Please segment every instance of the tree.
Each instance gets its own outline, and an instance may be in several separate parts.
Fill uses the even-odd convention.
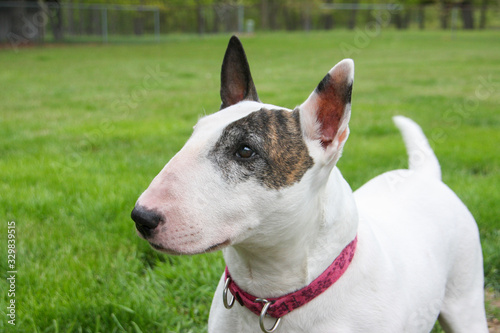
[[[468,30],[473,29],[474,29],[474,20],[472,2],[471,0],[464,0],[459,4],[460,10],[461,8],[461,13],[463,24],[463,28]]]
[[[351,11],[348,23],[348,28],[352,30],[355,29],[356,25],[357,7],[359,0],[353,0],[352,3],[353,5],[354,3],[354,7]]]
[[[53,17],[51,21],[52,22],[52,27],[55,40],[60,41],[62,41],[64,36],[63,35],[63,19],[62,10],[60,6],[58,4],[58,6],[54,8],[54,13]]]
[[[48,10],[41,7],[45,3],[39,3],[36,1],[21,0],[9,3],[5,6],[0,7],[0,19],[4,25],[9,29],[3,33],[0,31],[0,41],[6,40],[15,46],[35,41],[42,41],[45,33],[46,24],[48,23],[50,14]]]
[[[480,19],[479,24],[479,29],[485,29],[486,25],[486,16],[488,5],[488,0],[482,0],[481,3]]]
[[[451,5],[449,1],[443,0],[439,0],[440,8],[440,24],[442,29],[448,29],[450,13]]]

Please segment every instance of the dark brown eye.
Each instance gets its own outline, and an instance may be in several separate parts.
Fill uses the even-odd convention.
[[[247,159],[252,157],[256,154],[255,153],[251,148],[246,145],[242,145],[238,150],[237,149],[236,156],[243,159]]]

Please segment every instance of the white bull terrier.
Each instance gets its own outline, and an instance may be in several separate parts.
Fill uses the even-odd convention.
[[[353,193],[336,166],[349,133],[354,62],[347,58],[333,67],[303,104],[293,110],[260,102],[243,48],[239,40],[234,36],[230,41],[223,61],[221,77],[221,110],[199,120],[190,139],[156,177],[138,200],[132,214],[139,234],[157,250],[171,254],[198,254],[222,249],[227,267],[221,278],[213,300],[208,325],[208,332],[365,332],[430,332],[437,318],[446,332],[488,333],[484,305],[482,254],[477,225],[467,208],[441,180],[440,166],[420,127],[408,119],[400,116],[393,118],[403,136],[409,155],[409,170],[392,171],[378,176]]]

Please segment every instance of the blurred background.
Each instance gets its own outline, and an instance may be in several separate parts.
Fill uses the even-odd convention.
[[[220,68],[229,37],[237,33],[244,45],[260,99],[264,102],[292,109],[303,102],[331,67],[343,58],[353,58],[356,63],[351,132],[338,167],[354,191],[379,173],[408,166],[405,147],[391,117],[400,113],[420,123],[441,164],[444,182],[463,200],[477,221],[483,249],[487,314],[491,332],[500,333],[500,109],[500,0],[408,0],[333,0],[149,1],[143,0],[81,1],[0,1],[0,332],[52,333],[67,332],[204,332],[214,291],[225,266],[221,252],[192,256],[172,256],[158,253],[137,236],[130,213],[136,201],[154,177],[184,145],[199,117],[219,110]],[[415,309],[413,325],[418,325],[429,309]],[[9,248],[6,240],[14,235],[15,249]],[[438,323],[432,333],[443,333]]]
[[[210,34],[224,32],[252,33],[256,31],[281,30],[292,31],[327,30],[344,28],[353,30],[363,26],[377,16],[379,20],[389,20],[385,26],[403,30],[414,28],[423,30],[428,29],[500,29],[500,0],[412,0],[402,1],[374,0],[314,0],[310,1],[298,0],[241,0],[237,1],[219,0],[156,0],[126,0],[104,1],[92,0],[84,1],[30,0],[7,1],[1,0],[0,5],[0,42],[17,45],[25,43],[102,41],[107,42],[134,36],[139,41],[153,40],[160,41],[164,34],[184,33]]]

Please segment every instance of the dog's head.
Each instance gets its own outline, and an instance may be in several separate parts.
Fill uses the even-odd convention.
[[[146,191],[140,196],[132,213],[139,234],[150,242],[155,249],[169,253],[182,254],[193,254],[216,250],[228,245],[245,244],[251,246],[257,239],[261,242],[268,242],[278,237],[286,238],[295,229],[305,227],[298,222],[312,219],[309,202],[314,199],[324,186],[332,169],[339,158],[349,132],[348,126],[354,70],[353,60],[348,59],[342,61],[332,68],[305,102],[293,110],[262,103],[259,99],[242,45],[236,37],[232,37],[223,60],[221,76],[221,108],[218,112],[200,119],[194,128],[194,132],[183,148],[177,153],[154,179]]]

